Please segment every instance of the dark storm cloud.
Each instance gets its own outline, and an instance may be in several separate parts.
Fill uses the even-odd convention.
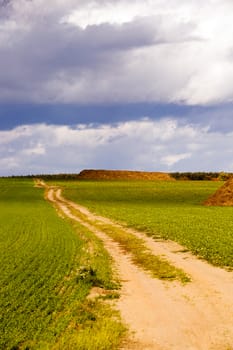
[[[216,106],[193,106],[170,104],[137,103],[133,104],[121,104],[98,105],[46,104],[15,104],[11,105],[7,104],[0,106],[0,129],[7,130],[14,128],[21,125],[44,123],[52,125],[67,125],[72,126],[81,123],[91,123],[97,125],[108,122],[110,124],[126,121],[139,120],[143,117],[148,117],[152,120],[160,120],[169,117],[176,118],[181,125],[189,124],[207,127],[212,132],[218,131],[224,133],[233,132],[233,105],[229,104]]]
[[[5,3],[1,5],[10,10],[8,18],[2,27],[0,46],[0,100],[15,102],[19,101],[50,102],[90,102],[88,96],[95,102],[115,99],[116,91],[122,90],[122,95],[127,99],[136,101],[136,97],[128,97],[127,91],[124,91],[124,79],[128,80],[129,84],[135,85],[133,76],[127,77],[128,65],[132,67],[131,62],[131,51],[148,49],[161,44],[184,42],[193,39],[192,32],[195,26],[190,22],[172,24],[167,30],[166,25],[166,18],[160,15],[156,16],[136,17],[128,22],[119,25],[111,23],[101,23],[97,25],[90,25],[85,28],[70,23],[65,19],[71,10],[74,2],[68,1],[67,5],[61,1],[55,1],[54,7],[43,8],[44,2],[40,3],[18,0],[19,5],[15,0],[10,7]],[[143,73],[141,63],[137,59],[139,67],[135,66],[135,75]],[[142,84],[147,91],[147,73]],[[80,1],[80,10],[84,4]],[[148,90],[150,89],[151,81],[148,85]],[[119,103],[122,97],[118,96]]]
[[[163,2],[158,0],[134,1],[120,0],[116,1],[74,0],[55,0],[51,3],[44,0],[31,1],[27,0],[13,0],[9,2],[1,0],[0,57],[0,101],[18,102],[63,103],[117,103],[132,102],[183,103],[191,105],[225,103],[231,101],[233,93],[231,60],[229,56],[233,31],[231,11],[232,7],[229,1],[216,0],[213,7],[211,1],[202,2],[198,0],[190,2],[179,0]]]
[[[91,123],[100,124],[106,122],[112,124],[123,121],[139,120],[143,117],[148,117],[151,119],[155,120],[170,116],[178,118],[181,120],[185,118],[194,122],[198,118],[198,123],[204,123],[209,125],[209,120],[208,115],[211,111],[211,107],[191,107],[183,105],[167,104],[147,104],[143,103],[127,104],[119,104],[94,105],[68,105],[60,104],[56,105],[52,104],[10,104],[1,105],[0,110],[0,129],[10,129],[20,125],[29,124],[46,123],[56,125],[69,125],[71,126],[80,123]],[[220,111],[218,115],[223,115]]]
[[[10,14],[11,12],[11,0],[0,0],[0,23],[1,25],[1,21],[5,20]]]
[[[11,0],[0,0],[0,10],[2,10],[7,7],[9,7],[9,6],[11,2]]]
[[[42,26],[34,25],[30,31],[23,31],[17,35],[17,38],[10,37],[6,45],[0,48],[1,65],[0,78],[1,100],[20,99],[28,97],[29,99],[36,100],[33,90],[40,91],[41,86],[58,74],[65,72],[66,76],[77,74],[77,79],[81,75],[83,70],[95,70],[99,66],[105,65],[107,69],[107,61],[111,62],[115,60],[112,54],[113,49],[118,51],[135,47],[150,45],[154,44],[154,36],[150,28],[146,28],[143,24],[135,22],[118,28],[107,24],[89,27],[85,30],[70,25],[53,23]]]

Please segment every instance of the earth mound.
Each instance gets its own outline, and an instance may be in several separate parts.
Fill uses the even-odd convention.
[[[204,205],[209,206],[233,206],[233,177],[232,177],[221,187],[211,196],[204,202]]]
[[[82,170],[78,176],[78,179],[83,180],[151,180],[172,181],[176,181],[169,174],[160,172],[149,172],[135,171],[113,170]]]

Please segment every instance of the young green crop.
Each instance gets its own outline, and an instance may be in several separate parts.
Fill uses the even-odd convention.
[[[170,239],[179,242],[194,253],[216,265],[233,268],[233,207],[205,207],[201,203],[219,188],[223,182],[199,181],[156,182],[114,181],[97,182],[85,181],[75,182],[60,182],[60,185],[64,187],[64,196],[87,207],[91,210],[99,214],[124,223],[129,226],[144,231],[149,235],[158,238]]]
[[[90,289],[97,284],[101,287],[107,289],[113,289],[117,287],[112,275],[111,260],[100,241],[87,230],[76,223],[73,228],[70,223],[58,217],[54,209],[43,197],[43,189],[33,188],[33,181],[25,180],[0,179],[0,248],[1,252],[0,261],[0,349],[8,350],[19,349],[84,349],[82,342],[86,341],[85,350],[97,349],[94,344],[100,349],[117,348],[124,330],[117,315],[111,308],[100,301],[87,299]]]

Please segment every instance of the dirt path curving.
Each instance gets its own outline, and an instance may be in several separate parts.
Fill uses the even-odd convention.
[[[182,253],[183,247],[173,242],[155,241],[142,233],[124,228],[144,240],[153,253],[157,255],[164,255],[168,260],[191,276],[192,282],[185,285],[175,282],[164,282],[153,278],[132,263],[129,256],[123,253],[117,244],[103,232],[94,226],[94,222],[99,221],[119,227],[119,224],[114,223],[108,219],[93,214],[87,209],[62,197],[60,189],[47,188],[47,199],[52,202],[68,217],[79,222],[95,233],[103,242],[115,262],[122,284],[121,297],[118,304],[123,320],[128,324],[133,333],[131,342],[125,344],[124,349],[184,350],[233,350],[233,273],[213,266],[197,258],[188,252]],[[75,209],[83,214],[82,220],[69,209]],[[85,216],[89,220],[85,222]]]

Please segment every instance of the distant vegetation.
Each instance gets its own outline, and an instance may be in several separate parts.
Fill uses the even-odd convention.
[[[57,174],[38,174],[20,175],[15,175],[3,177],[1,177],[2,179],[6,178],[11,179],[32,179],[39,178],[45,180],[77,180],[78,178],[78,174],[66,174],[61,173]]]
[[[20,176],[9,176],[9,178],[40,178],[46,180],[169,180],[181,180],[204,181],[225,181],[232,177],[233,173],[221,172],[176,172],[172,173],[152,172],[127,171],[111,170],[91,170],[83,170],[79,173],[67,174],[59,173],[61,174],[39,174]]]
[[[181,180],[204,181],[210,181],[208,180],[215,181],[225,181],[229,179],[229,178],[233,176],[233,173],[217,172],[177,172],[175,173],[171,173],[170,175],[177,180]]]

